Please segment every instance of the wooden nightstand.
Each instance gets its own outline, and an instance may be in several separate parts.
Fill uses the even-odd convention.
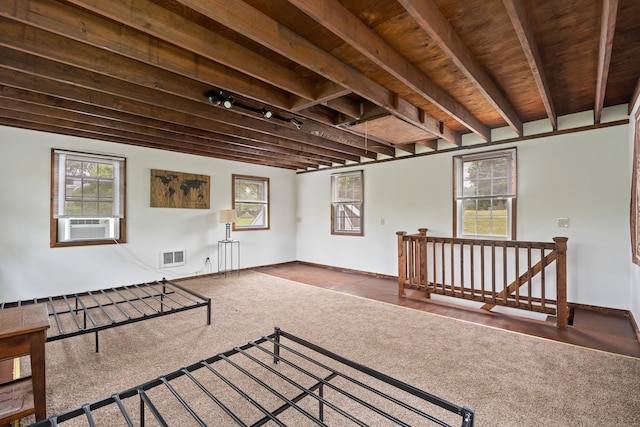
[[[36,421],[46,418],[45,349],[45,345],[47,329],[50,327],[47,307],[43,304],[28,305],[0,310],[0,360],[30,355],[31,365],[31,376],[26,377],[0,384],[0,424],[4,424],[35,413]]]

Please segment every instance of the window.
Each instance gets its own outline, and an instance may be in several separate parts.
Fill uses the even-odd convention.
[[[454,235],[464,237],[487,237],[494,238],[515,239],[515,220],[516,180],[516,148],[505,150],[454,157],[454,192],[455,197],[454,210]]]
[[[363,171],[350,172],[335,174],[331,176],[332,199],[331,214],[331,218],[332,234],[354,235],[363,236],[363,230],[362,224],[363,214]]]
[[[632,173],[631,209],[631,234],[632,256],[632,260],[635,264],[640,265],[640,178],[640,109],[638,109],[635,116],[634,141]]]
[[[269,179],[267,178],[237,175],[232,175],[232,183],[233,207],[236,211],[237,219],[233,226],[233,231],[246,230],[269,229],[270,220],[269,215]]]
[[[53,150],[52,156],[51,238],[50,247],[119,243],[125,242],[125,159],[107,156],[58,150]]]

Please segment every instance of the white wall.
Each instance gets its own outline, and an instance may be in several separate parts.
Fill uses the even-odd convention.
[[[452,232],[452,152],[356,167],[365,171],[365,237],[334,236],[330,234],[330,174],[337,170],[294,175],[291,171],[17,129],[0,126],[0,302],[166,278],[173,278],[217,271],[217,241],[224,236],[224,226],[216,222],[219,210],[231,207],[231,173],[270,177],[271,183],[271,230],[233,233],[242,243],[242,268],[296,260],[396,276],[396,231],[414,232],[421,227],[428,227],[431,235],[450,236]],[[630,169],[629,126],[624,125],[515,143],[518,148],[518,239],[548,241],[555,236],[569,237],[569,298],[572,302],[633,310],[635,317],[640,319],[640,269],[630,266],[629,219]],[[120,154],[127,158],[127,181],[128,244],[49,249],[50,148],[54,147]],[[211,210],[149,208],[149,169],[165,169],[211,176]],[[158,271],[161,250],[187,249],[187,266]],[[556,226],[556,217],[570,217],[571,227],[564,230]],[[203,268],[206,256],[212,259],[212,267]]]
[[[518,187],[517,236],[519,240],[549,241],[556,236],[568,236],[568,297],[571,302],[625,309],[629,309],[629,216],[630,166],[628,160],[628,125],[536,139],[510,145],[518,147]],[[335,170],[298,175],[298,197],[297,258],[302,261],[397,276],[397,258],[396,231],[416,232],[419,227],[428,227],[430,235],[452,236],[452,152],[357,167],[364,170],[365,206],[364,237],[330,236],[330,176]],[[557,228],[557,217],[570,217],[570,228]],[[472,150],[459,151],[466,154]]]
[[[295,175],[292,171],[149,149],[5,127],[0,128],[0,301],[8,301],[102,288],[160,279],[164,276],[168,279],[218,271],[217,242],[225,237],[224,224],[217,223],[219,210],[231,208],[231,175],[236,173],[270,178],[271,200],[271,230],[232,232],[232,237],[241,241],[241,268],[286,262],[295,260]],[[122,155],[127,158],[127,244],[53,248],[49,248],[50,180],[51,147]],[[160,169],[211,176],[211,208],[207,210],[149,208],[150,169]],[[159,270],[160,251],[185,248],[187,262],[185,266]],[[207,256],[212,260],[211,265],[204,266]]]

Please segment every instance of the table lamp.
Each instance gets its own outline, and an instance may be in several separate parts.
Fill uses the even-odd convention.
[[[237,217],[235,209],[230,209],[226,210],[220,210],[219,223],[226,223],[226,234],[225,241],[230,241],[230,230],[231,224],[236,222]]]

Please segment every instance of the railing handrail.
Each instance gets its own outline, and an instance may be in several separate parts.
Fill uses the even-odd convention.
[[[514,303],[507,302],[514,292],[518,308],[528,309],[517,301],[523,299],[528,301],[529,309],[535,311],[532,302],[538,302],[532,295],[521,296],[519,289],[527,283],[531,284],[531,279],[540,273],[544,282],[545,268],[556,263],[556,300],[548,299],[543,293],[542,300],[551,305],[555,304],[555,311],[558,328],[566,328],[568,324],[569,310],[567,305],[566,278],[566,263],[567,237],[554,237],[552,242],[519,241],[515,240],[494,240],[452,237],[427,236],[428,229],[420,228],[418,234],[408,234],[403,231],[396,232],[398,239],[398,275],[399,295],[405,295],[405,287],[414,284],[424,287],[428,295],[433,292],[480,301],[472,280],[472,288],[465,288],[462,278],[458,287],[454,282],[454,274],[453,259],[457,254],[460,258],[460,276],[467,274],[477,275],[472,264],[469,268],[471,273],[467,272],[462,250],[465,246],[478,249],[503,248],[505,252],[502,260],[505,264],[499,272],[504,273],[504,288],[499,294],[501,299],[496,299],[495,284],[494,282],[491,291],[487,291],[494,299],[490,302],[486,301],[484,308],[491,309],[495,304],[510,306]],[[441,252],[443,258],[440,263],[443,271],[441,272],[442,284],[435,283],[437,265],[435,255],[433,255],[434,282],[429,285],[427,274],[427,243],[443,245]],[[523,274],[519,272],[518,249],[527,250],[530,256],[532,250],[542,251],[541,260],[535,265],[531,265],[531,259],[528,260],[528,267]],[[506,272],[507,249],[515,249],[516,277],[507,287]],[[450,256],[449,264],[451,284],[445,284],[444,255]],[[496,259],[492,259],[492,278],[495,282]],[[444,245],[451,245],[451,249],[445,254]],[[453,248],[461,244],[461,249],[456,253]],[[484,286],[479,292],[485,298]],[[485,282],[484,277],[480,277],[483,287]],[[541,292],[545,292],[544,283]],[[471,291],[471,296],[465,294]]]

